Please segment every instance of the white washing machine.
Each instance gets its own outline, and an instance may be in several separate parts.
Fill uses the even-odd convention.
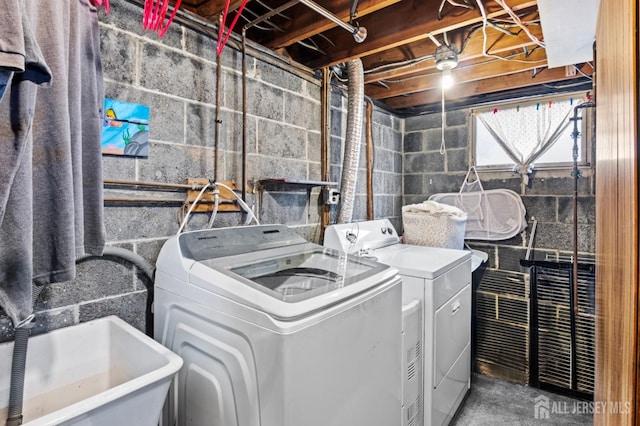
[[[415,386],[406,373],[403,383],[403,426],[440,426],[450,422],[470,388],[471,320],[471,255],[470,251],[418,246],[403,244],[392,225],[387,219],[355,223],[334,225],[326,228],[324,246],[350,253],[372,258],[398,269],[402,278],[402,297],[404,314],[410,312],[407,307],[414,305],[416,300],[420,301],[422,319],[419,342],[422,346],[422,388],[418,419],[412,421],[412,415],[416,413],[413,397],[416,393],[411,391]],[[414,320],[405,316],[403,320],[403,348],[409,359],[415,339],[410,338]]]
[[[393,426],[401,413],[401,379],[397,376],[400,369],[401,287],[397,271],[385,265],[332,250],[310,243],[284,225],[269,225],[196,231],[169,238],[158,256],[155,283],[155,338],[182,357],[185,362],[171,390],[168,405],[163,416],[165,425],[228,426]]]

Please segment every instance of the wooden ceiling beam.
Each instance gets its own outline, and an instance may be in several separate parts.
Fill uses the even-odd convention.
[[[427,38],[429,34],[439,34],[474,24],[483,21],[478,10],[468,10],[460,8],[463,12],[457,15],[446,15],[438,21],[437,12],[441,0],[404,0],[386,9],[384,14],[380,13],[375,13],[359,18],[359,23],[368,30],[367,39],[362,43],[356,43],[353,39],[352,35],[341,29],[333,29],[328,37],[336,44],[328,51],[327,55],[320,56],[308,61],[300,61],[315,69],[340,63]],[[516,11],[537,5],[535,0],[507,0],[507,4]],[[489,18],[506,14],[504,10],[494,2],[485,4]]]
[[[546,66],[546,50],[538,49],[528,54],[522,53],[513,56],[508,60],[493,59],[489,58],[481,63],[460,66],[451,70],[451,75],[456,84],[509,74]],[[377,85],[369,85],[365,91],[368,96],[374,99],[381,99],[393,97],[405,94],[440,88],[442,73],[437,70],[424,76],[414,76],[402,81],[390,84],[388,88]]]
[[[535,43],[522,31],[516,36],[510,36],[492,28],[487,28],[487,49],[488,53],[496,55],[515,50],[535,46]],[[427,60],[418,63],[400,68],[391,69],[365,74],[365,84],[382,80],[397,79],[409,75],[434,70],[436,69],[434,60]],[[483,57],[483,43],[484,37],[481,31],[477,31],[467,42],[463,51],[459,56],[459,62],[464,62],[469,60]],[[541,39],[543,34],[540,26],[531,26],[529,29],[533,35]],[[424,56],[435,53],[435,44],[425,41],[417,42],[423,45],[431,44],[428,48],[431,53],[425,53],[421,56]],[[371,68],[365,65],[365,69]]]
[[[516,89],[543,84],[547,84],[562,81],[583,77],[581,73],[577,73],[573,76],[567,76],[565,68],[544,69],[534,75],[532,71],[525,71],[505,76],[484,79],[455,85],[446,91],[445,98],[451,100],[468,98],[474,96],[488,94],[512,89]],[[441,102],[441,94],[440,90],[429,90],[407,96],[400,96],[384,100],[385,105],[393,109],[400,110],[406,108],[437,103]],[[592,76],[594,70],[588,65],[583,67],[581,71],[588,76]]]
[[[282,26],[286,33],[276,33],[273,38],[269,39],[265,38],[262,43],[269,48],[276,49],[289,46],[297,42],[326,31],[336,27],[336,24],[312,11],[304,5],[295,6],[297,13],[292,9],[291,15],[296,17]],[[401,0],[362,0],[358,2],[358,20],[367,15],[399,2]],[[322,6],[333,13],[337,17],[346,22],[350,19],[350,12],[351,0],[334,0],[330,2],[323,2]]]
[[[209,20],[217,23],[218,19],[218,15],[223,12],[226,4],[226,0],[210,0],[197,7],[197,14]],[[229,6],[228,12],[234,11],[240,7],[242,0],[232,0]]]

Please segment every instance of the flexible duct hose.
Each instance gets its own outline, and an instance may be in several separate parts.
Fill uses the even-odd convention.
[[[337,219],[337,223],[347,223],[351,222],[354,208],[358,169],[364,117],[364,75],[362,63],[360,59],[354,59],[347,62],[349,84],[348,82],[348,97],[347,130],[345,141],[344,157],[340,189],[341,193],[341,204]]]

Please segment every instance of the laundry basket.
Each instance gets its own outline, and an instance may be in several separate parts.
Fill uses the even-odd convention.
[[[403,206],[402,211],[402,216],[404,232],[404,242],[408,244],[435,247],[458,249],[463,249],[467,216],[464,212],[456,207],[432,201],[426,201],[422,203]]]

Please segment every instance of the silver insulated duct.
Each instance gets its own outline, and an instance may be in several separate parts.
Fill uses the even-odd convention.
[[[347,223],[351,222],[354,208],[356,186],[362,136],[364,116],[364,75],[362,63],[360,59],[354,59],[347,62],[348,76],[348,102],[347,125],[340,191],[341,202],[340,209],[337,216],[337,223]]]

